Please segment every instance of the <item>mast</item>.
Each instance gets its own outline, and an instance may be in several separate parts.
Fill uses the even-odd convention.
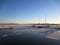
[[[46,13],[45,15],[45,25],[46,23]]]
[[[40,17],[39,19],[39,23],[37,24],[40,24]]]

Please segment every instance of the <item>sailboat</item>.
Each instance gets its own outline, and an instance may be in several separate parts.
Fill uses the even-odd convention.
[[[46,23],[46,14],[45,16],[45,23],[43,24],[37,23],[39,24],[33,24],[33,28],[49,28],[50,26],[50,24]]]

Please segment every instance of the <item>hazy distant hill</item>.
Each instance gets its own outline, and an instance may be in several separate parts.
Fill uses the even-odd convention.
[[[0,23],[0,25],[19,25],[16,23]]]

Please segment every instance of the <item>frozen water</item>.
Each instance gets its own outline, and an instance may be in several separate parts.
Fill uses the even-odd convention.
[[[48,28],[34,28],[30,26],[26,26],[22,25],[24,26],[11,26],[15,29],[2,30],[0,30],[0,38],[3,37],[11,36],[12,34],[12,36],[16,35],[20,35],[27,34],[31,35],[35,34],[33,35],[43,36],[47,38],[56,39],[60,39],[60,34],[59,30]],[[8,26],[7,25],[7,27],[8,27]],[[53,36],[54,36],[54,37],[53,38]]]
[[[1,37],[7,37],[9,35],[6,34]]]

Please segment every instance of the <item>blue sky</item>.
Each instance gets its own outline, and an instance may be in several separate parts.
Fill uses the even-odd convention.
[[[58,0],[59,1],[55,0],[0,0],[0,23],[39,23],[37,22],[44,23],[45,21],[45,14],[46,16],[46,22],[49,23],[60,23],[60,1]]]

